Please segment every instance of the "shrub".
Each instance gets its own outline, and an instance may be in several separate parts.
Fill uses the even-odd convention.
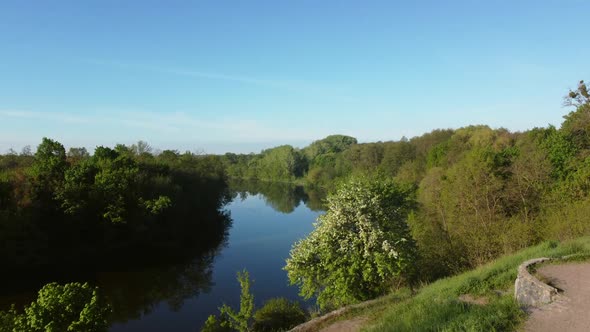
[[[18,314],[14,307],[7,312],[0,312],[1,331],[40,331],[55,332],[59,331],[78,332],[93,332],[106,331],[108,327],[107,315],[110,311],[110,306],[99,302],[97,288],[90,287],[88,283],[69,283],[62,286],[56,283],[51,283],[46,285],[39,291],[37,300],[26,307],[23,314]]]
[[[297,325],[305,322],[306,318],[305,312],[297,302],[291,302],[284,298],[274,298],[267,301],[263,307],[255,312],[253,330],[255,331],[266,332],[283,331],[288,330]]]

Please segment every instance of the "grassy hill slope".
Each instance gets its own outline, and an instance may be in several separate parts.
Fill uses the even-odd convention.
[[[420,288],[413,294],[406,289],[396,291],[369,306],[348,311],[340,319],[354,319],[362,316],[366,322],[363,331],[513,331],[518,329],[526,318],[526,313],[522,310],[514,299],[514,283],[519,265],[529,259],[539,257],[560,257],[572,254],[581,254],[578,259],[590,258],[590,236],[560,243],[551,241],[527,248],[511,255],[505,256],[478,268],[456,276],[442,279]]]

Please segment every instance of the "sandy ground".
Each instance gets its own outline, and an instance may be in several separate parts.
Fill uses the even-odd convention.
[[[339,321],[335,323],[320,330],[320,332],[355,332],[359,331],[367,319],[363,317],[357,317],[350,320]]]
[[[567,264],[542,266],[537,273],[544,277],[553,286],[564,291],[555,302],[536,309],[532,310],[528,320],[525,325],[524,331],[531,332],[557,331],[562,332],[590,331],[590,263],[569,263]]]

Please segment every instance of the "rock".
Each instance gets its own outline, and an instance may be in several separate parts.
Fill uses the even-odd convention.
[[[529,273],[528,268],[533,265],[543,262],[551,260],[550,258],[538,258],[536,259],[528,260],[519,266],[517,278],[515,282],[515,298],[522,306],[535,306],[535,307],[550,303],[552,302],[554,298],[558,293],[557,289],[546,284],[540,281],[535,277]]]

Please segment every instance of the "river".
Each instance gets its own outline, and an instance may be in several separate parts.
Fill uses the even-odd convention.
[[[232,185],[234,199],[224,207],[232,223],[224,243],[209,251],[176,261],[169,261],[110,268],[76,276],[65,275],[55,280],[61,281],[87,281],[97,286],[112,304],[114,311],[111,317],[111,332],[134,331],[199,331],[207,317],[218,312],[218,307],[225,303],[237,309],[239,305],[240,288],[236,278],[236,272],[247,269],[253,282],[250,292],[254,295],[256,307],[260,307],[267,300],[276,296],[300,301],[306,307],[313,306],[313,301],[302,301],[298,296],[298,287],[289,286],[286,273],[283,269],[293,243],[307,235],[313,228],[313,223],[322,211],[321,194],[306,192],[303,188],[285,184],[239,183]],[[0,295],[0,304],[30,302],[39,287],[22,290],[22,286],[16,293]]]

